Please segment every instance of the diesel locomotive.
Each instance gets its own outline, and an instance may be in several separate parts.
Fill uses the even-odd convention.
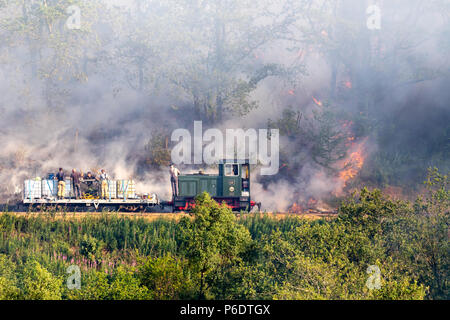
[[[245,210],[250,211],[256,206],[260,209],[260,204],[251,200],[250,191],[250,165],[248,160],[231,160],[223,160],[218,163],[218,175],[210,174],[205,174],[201,172],[194,174],[178,175],[178,195],[173,198],[173,206],[175,211],[187,211],[191,209],[195,206],[195,197],[204,192],[208,192],[213,199],[220,203],[224,203],[229,207],[235,211]]]

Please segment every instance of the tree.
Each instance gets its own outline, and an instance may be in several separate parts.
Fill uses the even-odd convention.
[[[311,151],[313,160],[318,164],[326,168],[330,168],[336,161],[341,160],[346,156],[346,149],[345,142],[347,142],[347,134],[340,124],[336,112],[331,109],[330,105],[326,103],[321,108],[319,111],[313,110],[314,120],[309,124],[310,128],[306,128],[307,136],[309,136],[312,142]]]
[[[270,1],[257,1],[216,0],[207,2],[179,0],[174,0],[172,5],[174,9],[170,20],[172,24],[170,30],[176,29],[170,48],[178,53],[170,65],[169,74],[169,81],[177,88],[182,90],[192,104],[196,117],[213,123],[223,120],[225,112],[239,116],[246,114],[252,109],[257,108],[257,102],[251,99],[251,94],[262,80],[272,76],[286,76],[304,71],[299,68],[293,68],[289,70],[274,62],[263,62],[254,58],[255,52],[270,44],[289,23],[289,19],[278,20],[269,14]]]
[[[20,296],[21,299],[30,300],[61,300],[62,286],[63,283],[62,279],[55,277],[35,260],[30,260],[25,264],[22,277],[22,290]]]
[[[170,300],[187,298],[191,297],[192,284],[187,267],[187,261],[184,261],[170,254],[165,255],[164,257],[154,258],[149,257],[143,261],[141,266],[139,268],[138,273],[141,283],[149,289],[152,299],[159,300]]]
[[[339,209],[339,219],[346,223],[358,226],[362,228],[372,236],[375,236],[377,232],[381,229],[381,223],[383,218],[391,217],[402,209],[407,210],[404,203],[400,202],[394,202],[387,198],[377,189],[370,191],[366,188],[364,188],[360,191],[359,195],[349,199],[342,204]]]
[[[171,157],[170,150],[168,146],[168,142],[169,138],[167,133],[163,132],[158,132],[154,131],[152,136],[145,148],[147,156],[146,161],[147,165],[160,167],[163,166],[169,166]]]
[[[171,44],[170,40],[174,35],[170,33],[173,28],[170,14],[171,4],[152,0],[132,0],[123,8],[112,7],[108,12],[109,18],[107,22],[114,34],[109,42],[110,50],[105,53],[108,59],[118,64],[119,77],[113,80],[120,86],[124,84],[137,92],[146,96],[153,96],[159,93],[162,85],[166,86],[168,81],[164,77],[172,60],[170,58],[171,49],[169,45]]]
[[[424,202],[420,197],[416,203],[416,209],[420,209],[420,211],[426,214],[432,215],[436,215],[449,214],[450,202],[450,189],[449,191],[450,179],[449,174],[444,175],[439,172],[438,168],[434,167],[435,168],[428,168],[428,172],[426,180],[424,184],[427,190],[427,197]]]
[[[210,197],[208,193],[205,192],[196,198],[196,205],[192,212],[194,219],[192,222],[189,218],[183,218],[179,223],[180,251],[184,253],[189,260],[190,265],[199,282],[197,292],[199,300],[208,297],[209,289],[215,283],[223,270],[233,267],[242,259],[241,255],[251,240],[249,232],[241,225],[237,224],[236,219],[231,210],[225,204],[220,205]]]
[[[17,272],[15,264],[9,259],[6,255],[0,254],[0,300],[13,300],[19,297],[20,290],[17,286]]]
[[[91,260],[95,260],[97,255],[101,249],[101,245],[99,241],[95,238],[86,234],[84,234],[82,239],[79,246],[80,246],[80,253],[87,258]]]
[[[131,300],[148,299],[148,287],[142,286],[139,279],[134,271],[122,266],[120,266],[115,269],[111,279],[108,298],[114,300]]]
[[[67,92],[74,83],[86,81],[88,77],[88,68],[89,62],[88,51],[93,49],[98,44],[92,31],[92,26],[96,20],[96,9],[101,6],[88,2],[75,0],[56,1],[52,0],[35,0],[31,1],[17,0],[7,1],[7,6],[12,14],[0,20],[0,24],[5,32],[3,45],[8,45],[12,48],[20,48],[24,46],[28,49],[29,55],[28,62],[19,67],[29,87],[34,86],[37,80],[41,82],[47,107],[52,111],[61,107],[62,102],[67,98]],[[70,29],[65,25],[70,16],[66,11],[71,5],[79,8],[83,15],[83,20],[79,29]],[[37,103],[32,99],[29,103]]]
[[[397,216],[384,222],[383,228],[386,234],[386,246],[390,255],[403,262],[403,269],[398,272],[408,272],[418,281],[428,287],[427,297],[433,299],[447,299],[450,295],[449,272],[449,254],[450,250],[448,238],[448,230],[450,223],[448,207],[450,196],[448,188],[448,175],[440,174],[437,168],[430,168],[425,183],[427,190],[426,198],[418,197],[415,202],[412,209],[408,211],[398,212]]]
[[[120,266],[115,268],[111,275],[100,271],[94,271],[83,277],[82,282],[81,289],[75,290],[68,290],[67,295],[68,299],[81,300],[141,300],[150,298],[148,289],[141,284],[134,269],[127,266]]]
[[[87,274],[82,273],[81,289],[77,290],[69,290],[67,293],[67,298],[73,300],[105,300],[109,299],[110,295],[109,289],[110,287],[108,280],[108,275],[104,272],[94,271]]]

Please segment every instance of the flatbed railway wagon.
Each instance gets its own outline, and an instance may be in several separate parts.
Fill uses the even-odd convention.
[[[130,180],[119,180],[109,181],[108,186],[108,194],[106,199],[100,199],[90,195],[76,200],[72,193],[70,180],[66,180],[66,185],[65,196],[62,200],[57,198],[57,181],[48,179],[36,179],[32,180],[26,180],[24,183],[22,203],[18,205],[18,211],[48,209],[66,209],[72,211],[101,211],[105,210],[110,211],[151,212],[157,210],[160,205],[159,197],[155,194],[136,195],[134,188],[134,181]]]
[[[260,204],[251,200],[250,191],[250,165],[248,160],[225,160],[220,161],[218,165],[218,175],[201,173],[180,175],[178,178],[178,195],[173,198],[173,203],[174,211],[188,211],[195,206],[195,197],[205,191],[209,193],[213,199],[219,203],[224,203],[234,211],[250,211],[256,206],[260,209]]]
[[[47,209],[61,209],[66,208],[71,211],[103,211],[101,210],[114,211],[145,212],[152,212],[156,210],[160,207],[158,199],[113,199],[109,200],[97,199],[64,199],[60,200],[38,199],[24,199],[23,206],[20,210]]]

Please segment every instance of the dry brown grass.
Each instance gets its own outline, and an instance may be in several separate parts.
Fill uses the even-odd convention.
[[[271,212],[267,212],[265,213],[259,213],[262,217],[262,215],[266,214],[270,217],[278,220],[283,219],[289,217],[297,217],[306,219],[311,220],[334,218],[338,215],[334,213],[283,213],[275,212],[277,213]]]
[[[94,212],[65,212],[67,213],[59,212],[55,213],[39,212],[32,213],[24,212],[8,212],[8,214],[12,214],[17,216],[21,216],[30,217],[38,215],[42,217],[50,217],[56,219],[82,219],[86,217],[90,217],[99,218],[105,214],[109,214],[114,215],[121,217],[138,218],[142,218],[148,221],[152,221],[157,219],[162,218],[173,220],[178,220],[185,216],[190,216],[183,213],[139,213],[117,212],[112,213]],[[0,214],[4,214],[2,211]]]

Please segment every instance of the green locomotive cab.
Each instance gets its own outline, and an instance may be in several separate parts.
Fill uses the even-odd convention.
[[[246,210],[250,211],[256,205],[260,206],[250,199],[250,165],[248,160],[236,160],[223,160],[218,163],[218,175],[200,173],[181,175],[178,178],[178,194],[173,201],[175,210],[188,210],[195,205],[195,197],[205,191],[209,193],[213,199],[220,203],[224,202],[235,211]]]

